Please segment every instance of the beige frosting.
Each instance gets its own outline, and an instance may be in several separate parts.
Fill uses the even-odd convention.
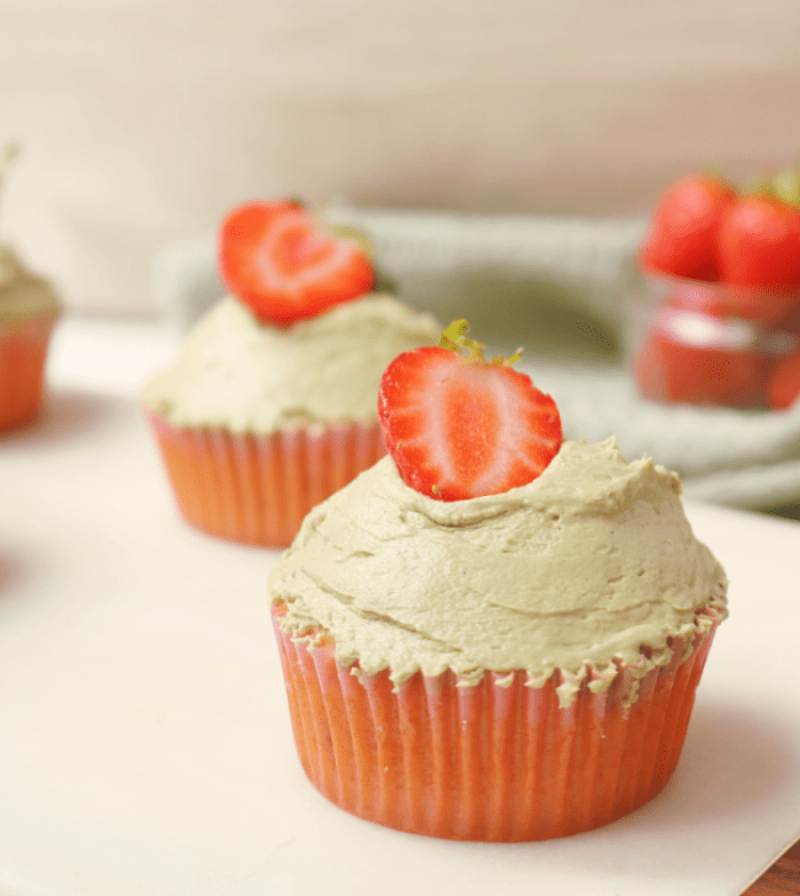
[[[371,423],[377,419],[377,395],[381,377],[389,362],[401,352],[440,341],[441,327],[431,315],[415,311],[392,296],[377,293],[337,306],[320,316],[283,328],[261,323],[238,301],[229,297],[219,302],[191,331],[175,364],[146,384],[141,397],[145,405],[179,427],[220,426],[235,432],[269,433],[286,427],[348,421]]]
[[[628,464],[612,440],[600,444],[566,441],[547,469],[532,483],[499,495],[454,502],[435,501],[403,484],[389,456],[311,512],[292,547],[280,558],[270,577],[270,598],[286,603],[285,630],[311,638],[323,628],[333,636],[340,661],[371,674],[387,668],[396,684],[420,669],[428,676],[450,669],[471,683],[485,671],[527,670],[531,683],[548,678],[556,668],[577,675],[589,665],[602,670],[616,659],[641,665],[643,645],[660,653],[652,663],[668,661],[667,636],[686,636],[695,630],[697,610],[710,603],[725,614],[726,574],[707,548],[695,539],[681,505],[679,478],[647,457]]]
[[[60,307],[52,287],[47,280],[31,273],[24,268],[14,253],[8,246],[0,244],[0,323],[13,323],[21,320],[58,314]]]

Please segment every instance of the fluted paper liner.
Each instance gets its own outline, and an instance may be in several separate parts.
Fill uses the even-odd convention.
[[[379,426],[354,423],[330,425],[320,430],[298,427],[267,435],[237,434],[214,428],[175,428],[158,415],[148,413],[180,511],[188,522],[213,535],[235,541],[271,547],[285,547],[290,544],[309,510],[341,488],[374,463],[386,452]]]
[[[647,670],[617,664],[605,670],[588,669],[568,683],[577,688],[572,702],[560,701],[557,690],[569,677],[560,672],[532,687],[524,671],[503,675],[487,672],[476,685],[461,686],[451,671],[431,678],[418,672],[396,688],[386,671],[371,676],[340,664],[329,636],[295,638],[280,629],[285,607],[275,605],[273,615],[297,751],[307,777],[327,799],[356,816],[400,830],[449,839],[488,841],[532,841],[564,836],[595,828],[629,813],[657,795],[670,778],[681,753],[698,683],[721,614],[711,606],[699,612],[693,634],[668,641],[670,661]]]
[[[40,410],[43,398],[44,371],[51,332],[58,315],[48,315],[29,320],[0,325],[0,430],[7,429],[23,424],[34,418]]]

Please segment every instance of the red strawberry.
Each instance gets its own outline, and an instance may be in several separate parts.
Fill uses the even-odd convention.
[[[316,316],[331,307],[351,300],[370,291],[376,278],[370,259],[358,243],[327,230],[313,214],[297,203],[289,202],[262,203],[256,202],[237,207],[223,220],[219,241],[219,262],[223,280],[234,295],[250,307],[259,319],[282,325]]]
[[[767,388],[767,395],[769,406],[776,410],[785,410],[792,406],[800,397],[800,352],[796,352],[785,357],[778,361],[773,369]]]
[[[784,319],[800,302],[800,291],[779,287],[773,288],[735,285],[722,282],[698,282],[675,279],[665,304],[671,307],[689,310],[719,318],[735,317],[761,324],[774,324]]]
[[[500,493],[527,483],[538,477],[558,452],[563,437],[559,413],[553,399],[536,389],[528,376],[510,367],[517,358],[484,360],[481,344],[465,338],[466,321],[454,321],[444,334],[439,347],[426,347],[399,355],[384,372],[379,392],[378,411],[388,449],[405,483],[424,494],[447,502]],[[466,357],[460,352],[464,347],[470,354]]]
[[[800,208],[767,194],[744,196],[727,211],[720,226],[718,242],[718,254],[721,279],[728,283],[746,286],[800,287]]]
[[[725,212],[735,201],[736,193],[732,188],[717,178],[705,175],[693,175],[675,182],[659,199],[652,213],[649,231],[640,254],[640,261],[644,269],[699,280],[717,280],[716,245],[718,227]]]
[[[633,367],[639,389],[644,397],[660,401],[740,407],[763,406],[767,362],[757,345],[758,334],[742,321],[726,322],[700,314],[666,309],[656,320],[637,352]]]

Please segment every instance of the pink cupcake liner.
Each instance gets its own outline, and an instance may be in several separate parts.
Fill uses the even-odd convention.
[[[217,428],[176,428],[157,415],[148,414],[180,510],[188,522],[213,535],[235,541],[271,547],[286,547],[291,543],[307,513],[374,463],[386,452],[379,424],[366,425],[355,423],[329,425],[321,431],[300,427],[267,435],[235,434]]]
[[[0,430],[9,429],[23,424],[34,418],[41,408],[44,390],[44,372],[50,337],[57,315],[50,315],[30,320],[0,325]]]
[[[447,839],[508,842],[542,840],[586,831],[608,823],[643,805],[662,790],[675,768],[682,749],[700,677],[721,615],[710,606],[699,614],[696,629],[689,637],[670,639],[671,661],[647,670],[615,663],[604,670],[587,669],[578,677],[558,672],[539,686],[528,686],[526,673],[517,671],[508,676],[486,672],[476,685],[461,686],[451,671],[431,678],[418,672],[395,689],[387,671],[372,676],[339,664],[331,638],[294,638],[280,629],[285,607],[273,607],[273,621],[280,653],[296,747],[305,775],[326,798],[355,816],[400,830]],[[571,681],[578,688],[573,700],[562,708],[556,688]]]

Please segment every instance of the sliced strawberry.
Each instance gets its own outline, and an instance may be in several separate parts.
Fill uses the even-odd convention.
[[[634,360],[633,369],[641,394],[647,398],[663,402],[705,404],[742,408],[763,406],[768,360],[760,349],[758,331],[743,321],[724,321],[698,313],[665,309],[656,319],[643,341]]]
[[[222,278],[233,294],[247,305],[259,319],[283,325],[315,316],[335,305],[352,300],[370,291],[375,279],[374,269],[367,254],[355,240],[344,238],[326,229],[316,217],[301,205],[291,202],[262,203],[258,202],[237,207],[223,221],[219,238],[219,261]]]
[[[728,283],[746,286],[800,287],[800,209],[772,195],[758,194],[743,197],[727,211],[720,225],[718,243],[720,278]]]
[[[536,389],[528,376],[510,367],[515,358],[485,361],[480,344],[464,338],[466,322],[456,321],[445,332],[440,347],[427,347],[401,354],[386,368],[379,391],[378,411],[388,449],[405,483],[427,495],[447,502],[500,493],[533,481],[547,466],[561,447],[562,431],[559,412],[552,398]],[[461,356],[462,347],[471,352],[469,357]]]
[[[706,175],[692,175],[676,182],[663,193],[653,209],[648,232],[640,253],[640,263],[645,270],[656,271],[697,280],[717,280],[716,242],[719,225],[723,215],[736,199],[735,190],[717,178]]]
[[[796,352],[783,358],[776,363],[771,374],[767,388],[767,395],[769,406],[776,410],[785,410],[792,406],[800,397],[800,352]]]

